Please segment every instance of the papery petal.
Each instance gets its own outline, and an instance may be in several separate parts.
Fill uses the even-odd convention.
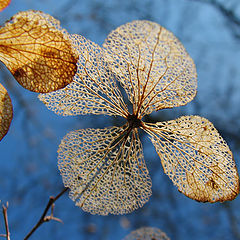
[[[103,57],[104,52],[102,51],[101,47],[79,35],[71,35],[72,47],[77,51],[79,58],[77,65],[77,72],[72,83],[67,86],[63,89],[47,94],[43,94],[39,95],[39,99],[45,103],[49,109],[53,110],[57,114],[65,115],[96,114],[119,115],[125,117],[127,116],[127,108],[123,100],[121,93],[116,84],[115,78],[108,68],[108,66]]]
[[[11,0],[0,0],[0,11],[2,11],[4,9],[10,4]]]
[[[59,147],[58,165],[65,187],[70,187],[70,198],[75,201],[77,206],[81,207],[85,211],[95,214],[105,215],[112,214],[125,214],[131,212],[136,209],[143,206],[148,200],[151,194],[151,180],[143,158],[142,146],[138,136],[137,128],[129,132],[127,125],[120,127],[116,127],[101,129],[90,129],[74,131],[67,134],[62,141]]]
[[[197,116],[185,116],[171,121],[145,125],[146,131],[151,135],[151,139],[161,160],[164,171],[178,188],[178,190],[187,196],[198,201],[205,202],[212,202],[232,200],[236,197],[239,192],[239,178],[235,162],[231,151],[226,143],[211,122],[204,118]]]
[[[65,30],[60,27],[60,22],[49,15],[38,11],[26,11],[24,12],[20,12],[12,17],[0,30],[0,59],[7,67],[11,72],[15,78],[24,88],[36,92],[50,92],[64,87],[72,81],[77,69],[76,65],[78,57],[71,47],[71,43],[69,39],[69,35]]]
[[[11,121],[12,120],[13,112],[11,100],[8,94],[6,89],[0,84],[0,140],[5,136],[8,131]]]
[[[142,227],[132,232],[123,239],[124,240],[170,240],[165,233],[160,230],[161,229],[150,227]]]
[[[122,25],[110,33],[103,45],[106,49],[109,55],[105,55],[106,59],[110,64],[112,71],[118,75],[118,79],[126,91],[130,101],[134,104],[134,114],[139,112],[140,117],[160,109],[176,107],[187,104],[196,96],[197,78],[196,69],[193,61],[177,38],[170,32],[158,24],[150,21],[138,21],[140,20]]]

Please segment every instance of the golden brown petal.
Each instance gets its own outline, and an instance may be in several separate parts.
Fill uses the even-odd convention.
[[[26,11],[24,12],[20,12],[12,17],[0,30],[0,59],[7,67],[11,72],[17,81],[26,89],[36,92],[50,92],[64,87],[73,81],[73,76],[75,75],[77,68],[76,64],[78,59],[77,55],[72,48],[68,33],[60,27],[60,22],[49,15],[38,11]]]
[[[0,84],[0,140],[5,136],[8,131],[11,121],[12,120],[13,112],[11,100],[8,94],[6,89]]]
[[[151,194],[151,180],[143,158],[142,146],[136,129],[129,133],[126,125],[122,127],[116,127],[101,129],[90,129],[74,131],[67,134],[62,141],[59,147],[58,165],[65,187],[70,187],[70,198],[75,201],[77,206],[81,207],[85,211],[95,214],[103,215],[114,214],[124,214],[129,213],[142,206],[148,201]]]
[[[5,8],[10,4],[11,0],[0,0],[0,11],[1,11]]]
[[[164,171],[178,188],[180,192],[193,199],[203,202],[222,202],[228,200],[233,200],[239,192],[239,178],[235,163],[231,152],[227,144],[219,134],[211,122],[204,118],[197,116],[185,116],[168,122],[160,122],[156,124],[146,124],[145,127],[147,132],[151,135],[151,139],[161,160]]]
[[[107,51],[106,59],[110,64],[112,71],[118,75],[118,79],[126,91],[130,100],[134,106],[134,114],[138,113],[141,117],[152,112],[160,109],[176,107],[187,104],[195,97],[197,85],[197,76],[194,63],[179,40],[170,32],[158,24],[150,21],[135,21],[122,25],[110,33],[103,46]]]
[[[123,239],[124,240],[170,240],[165,233],[160,230],[160,229],[152,227],[142,227],[132,232]]]

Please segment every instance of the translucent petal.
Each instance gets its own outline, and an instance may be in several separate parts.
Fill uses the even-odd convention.
[[[0,84],[0,140],[5,136],[8,131],[11,121],[12,120],[13,112],[11,100],[8,94],[6,89]]]
[[[24,87],[29,90],[37,92],[50,92],[61,88],[73,81],[73,77],[77,69],[76,65],[77,59],[77,54],[73,52],[69,38],[69,34],[65,30],[60,27],[59,22],[51,16],[38,11],[27,11],[23,12],[20,12],[12,17],[10,21],[6,22],[5,26],[0,29],[0,59],[7,67],[11,72],[17,81]]]
[[[126,125],[122,127],[116,127],[101,129],[90,129],[74,131],[66,135],[62,141],[59,148],[58,165],[65,186],[70,188],[70,198],[75,201],[77,206],[82,207],[83,210],[94,214],[106,215],[111,214],[125,214],[131,212],[136,209],[143,206],[148,200],[151,194],[151,180],[143,158],[142,146],[138,136],[137,128],[130,133]]]
[[[124,240],[170,240],[165,233],[160,230],[161,229],[150,227],[142,227],[132,232],[123,239]]]
[[[126,91],[130,100],[134,106],[134,113],[140,113],[140,116],[165,108],[170,108],[184,105],[192,100],[196,94],[197,82],[197,76],[194,63],[179,40],[170,32],[156,23],[148,21],[134,21],[119,27],[108,35],[103,46],[107,49],[108,53],[105,58],[110,64],[112,69],[119,77],[118,79]]]
[[[11,0],[0,0],[0,11],[1,11],[9,5]]]
[[[115,78],[111,71],[109,71],[107,63],[104,62],[103,55],[104,53],[98,45],[90,41],[79,35],[72,35],[71,38],[73,48],[77,51],[79,58],[77,65],[77,72],[72,83],[60,90],[46,94],[41,94],[38,98],[46,104],[48,108],[54,111],[55,113],[64,115],[93,114],[101,114],[114,115],[127,116],[127,108],[123,101],[122,96],[116,84]]]
[[[164,171],[178,188],[180,192],[193,199],[203,202],[212,202],[232,200],[236,197],[239,192],[239,178],[234,160],[233,159],[232,153],[226,143],[214,127],[213,124],[206,119],[198,116],[185,116],[175,120],[166,122],[160,122],[155,125],[146,124],[145,127],[147,132],[151,135],[151,139],[161,160]]]

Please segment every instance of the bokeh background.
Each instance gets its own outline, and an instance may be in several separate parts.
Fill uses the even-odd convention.
[[[195,62],[198,74],[198,92],[196,98],[190,103],[185,106],[174,109],[160,111],[151,115],[152,119],[159,121],[172,119],[185,115],[200,115],[209,119],[215,126],[228,143],[233,153],[238,167],[240,160],[240,113],[239,109],[240,103],[240,0],[102,0],[12,0],[10,6],[0,13],[0,24],[19,11],[31,9],[45,11],[61,21],[61,25],[71,33],[78,33],[101,45],[108,33],[120,25],[136,19],[145,19],[157,22],[171,31],[179,38]],[[0,198],[3,203],[10,202],[8,211],[11,239],[15,240],[22,239],[38,220],[46,205],[50,195],[55,195],[60,192],[63,186],[57,167],[57,151],[59,143],[65,134],[71,130],[90,127],[99,128],[118,124],[117,119],[103,116],[86,116],[66,117],[58,116],[48,110],[37,98],[37,94],[29,92],[18,85],[4,65],[0,64],[0,81],[8,90],[14,106],[14,117],[9,131],[0,144]],[[76,207],[65,193],[56,203],[55,210],[55,216],[61,218],[64,224],[52,221],[44,224],[35,232],[31,239],[87,239],[120,240],[131,231],[144,226],[151,226],[160,228],[172,239],[186,240],[195,239],[240,239],[240,201],[238,196],[233,202],[211,204],[195,202],[177,191],[169,179],[163,172],[160,160],[147,136],[142,135],[142,139],[145,158],[153,183],[153,194],[148,203],[142,208],[130,214],[122,216],[98,216],[83,212],[80,208]],[[0,233],[5,233],[3,217],[0,215]]]

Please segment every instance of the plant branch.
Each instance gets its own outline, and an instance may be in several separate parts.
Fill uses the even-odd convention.
[[[42,215],[39,220],[36,224],[30,231],[26,236],[24,239],[25,240],[29,239],[29,237],[45,222],[49,222],[47,221],[54,220],[60,222],[62,222],[61,219],[54,217],[53,213],[54,209],[54,205],[55,201],[61,197],[68,189],[66,186],[56,197],[50,196],[49,200]],[[48,217],[47,214],[48,212],[51,207],[51,213]]]
[[[10,240],[10,234],[8,220],[7,210],[8,208],[8,203],[7,201],[6,206],[4,205],[2,205],[2,210],[4,218],[6,233],[7,234],[1,234],[0,236],[5,237],[6,237],[6,240]]]

